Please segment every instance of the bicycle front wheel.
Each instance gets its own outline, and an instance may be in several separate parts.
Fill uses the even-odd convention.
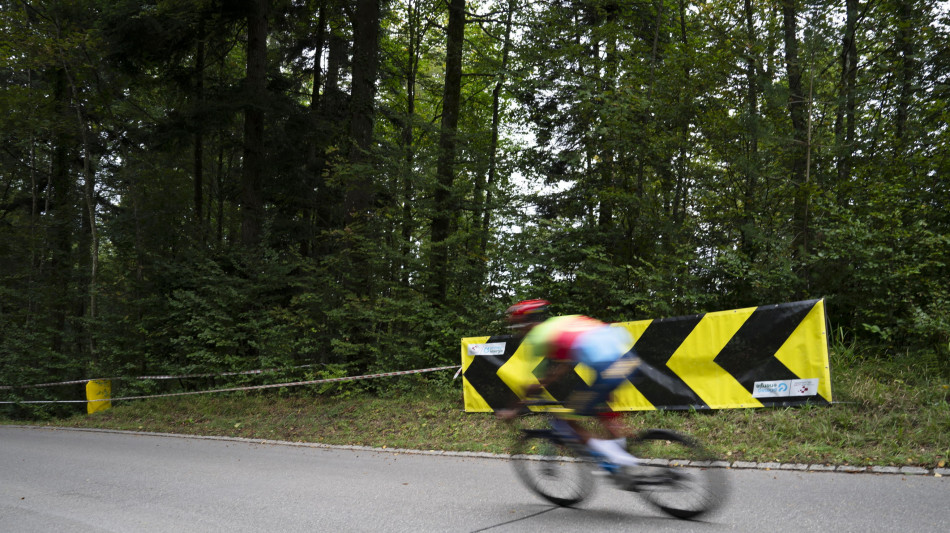
[[[694,518],[717,509],[723,503],[727,490],[725,470],[711,465],[715,457],[691,438],[672,431],[660,430],[649,430],[629,441],[629,452],[646,463],[637,469],[632,488],[637,491],[648,501],[669,515],[684,519]]]
[[[571,448],[563,444],[556,442],[549,431],[528,430],[520,434],[514,445],[511,457],[513,466],[518,476],[527,487],[546,500],[560,506],[570,506],[578,504],[589,496],[593,490],[594,480],[590,462],[582,457],[578,457]]]

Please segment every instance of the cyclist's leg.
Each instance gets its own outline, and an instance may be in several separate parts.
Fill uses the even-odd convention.
[[[606,456],[611,462],[621,465],[632,465],[637,464],[637,460],[626,452],[625,446],[615,439],[625,435],[614,413],[610,412],[606,402],[613,390],[623,382],[622,376],[612,377],[606,373],[611,367],[613,363],[596,364],[592,367],[597,373],[597,377],[592,385],[584,390],[576,391],[569,396],[566,406],[572,409],[576,416],[595,417],[607,433],[606,438],[593,438],[588,434],[584,442],[592,449]]]
[[[644,376],[641,366],[641,361],[633,348],[632,348],[605,372],[612,375],[604,389],[610,387],[603,405],[604,409],[601,411],[599,419],[605,428],[614,438],[623,439],[629,436],[630,430],[621,422],[619,414],[607,408],[606,400],[612,397],[617,388],[625,382],[629,382],[635,386],[643,380]]]
[[[597,373],[594,382],[585,391],[576,391],[569,397],[567,405],[580,415],[585,416],[594,416],[610,411],[607,402],[615,390],[633,376],[639,365],[639,359],[632,350],[615,360],[589,365]]]
[[[632,465],[639,465],[642,461],[629,452],[627,438],[632,436],[632,430],[622,423],[618,413],[611,410],[603,412],[601,420],[606,430],[615,437],[615,441],[635,462],[625,464]],[[613,370],[620,374],[625,374],[625,381],[635,386],[643,382],[645,375],[641,365],[641,361],[633,347],[618,361],[618,365]],[[611,397],[619,385],[611,389]]]
[[[609,436],[614,439],[624,439],[629,436],[629,430],[622,422],[618,413],[611,411],[604,411],[598,415],[598,420],[601,425]]]
[[[622,328],[604,326],[587,332],[579,337],[572,349],[572,356],[596,372],[596,378],[587,391],[575,399],[573,407],[578,414],[593,416],[610,411],[607,403],[614,390],[626,382],[639,366],[639,360],[634,349],[629,347],[630,335]],[[608,419],[600,418],[604,427],[609,429],[615,427]],[[615,432],[610,430],[611,435]]]

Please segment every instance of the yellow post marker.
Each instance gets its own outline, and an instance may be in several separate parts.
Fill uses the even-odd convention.
[[[111,408],[111,380],[89,380],[86,385],[87,405],[87,413],[90,414]]]

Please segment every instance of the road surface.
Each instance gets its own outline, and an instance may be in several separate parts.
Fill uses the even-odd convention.
[[[714,515],[694,523],[667,518],[638,497],[601,483],[593,497],[579,509],[553,508],[519,484],[506,459],[428,455],[128,433],[0,426],[0,532],[156,532],[177,531],[384,532],[650,531],[847,532],[890,531],[945,532],[950,530],[950,479],[924,476],[747,470],[730,470],[728,474],[732,490],[727,504]]]

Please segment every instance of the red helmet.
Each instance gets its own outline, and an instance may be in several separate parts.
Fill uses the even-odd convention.
[[[547,319],[550,302],[542,299],[533,299],[519,302],[509,307],[506,311],[506,318],[509,323],[511,328],[522,328],[532,324],[536,324],[542,322]]]

